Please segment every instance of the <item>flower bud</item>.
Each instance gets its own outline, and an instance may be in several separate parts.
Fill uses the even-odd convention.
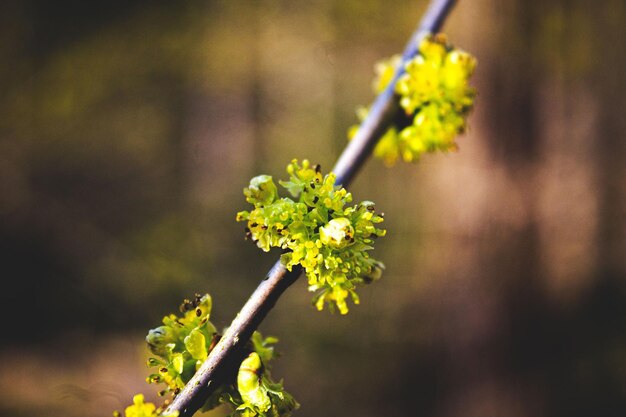
[[[244,190],[244,194],[246,197],[247,201],[256,206],[261,204],[261,206],[270,204],[277,198],[277,188],[273,181],[272,177],[268,175],[260,175],[251,179],[249,187]]]
[[[349,219],[341,217],[341,218],[332,219],[327,225],[320,227],[320,239],[323,244],[337,249],[345,247],[354,242],[354,230]]]

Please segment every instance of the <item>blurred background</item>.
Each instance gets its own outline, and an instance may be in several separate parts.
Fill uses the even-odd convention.
[[[401,51],[426,6],[425,0],[391,2],[380,0],[141,1],[5,0],[0,5],[0,239],[2,334],[0,350],[0,416],[106,416],[126,406],[137,391],[158,402],[155,386],[147,385],[145,333],[196,291],[214,295],[214,324],[226,327],[275,259],[243,240],[243,226],[234,222],[236,212],[247,207],[241,191],[253,175],[266,173],[281,177],[291,158],[308,158],[329,171],[346,143],[346,129],[356,122],[355,107],[370,103],[374,62]],[[477,55],[479,64],[472,83],[480,92],[458,153],[429,155],[417,164],[386,168],[378,161],[369,161],[351,188],[356,200],[372,199],[385,214],[388,233],[373,253],[388,266],[382,280],[362,290],[362,302],[345,317],[314,310],[303,279],[287,292],[260,328],[281,340],[274,372],[302,404],[297,416],[394,416],[463,417],[626,416],[626,151],[625,140],[626,6],[623,1],[549,0],[461,0],[444,27],[452,43]]]

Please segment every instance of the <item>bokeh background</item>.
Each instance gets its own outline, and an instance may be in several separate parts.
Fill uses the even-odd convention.
[[[195,292],[210,292],[214,298],[214,323],[226,327],[275,259],[245,242],[234,213],[246,207],[241,191],[251,176],[265,172],[280,177],[291,158],[308,158],[329,170],[346,143],[346,129],[356,121],[355,108],[370,102],[373,65],[378,59],[400,52],[426,6],[426,2],[373,0],[145,1],[4,0],[0,6],[0,253],[2,327],[0,353],[0,416],[106,416],[130,403],[133,393],[141,392],[154,401],[156,388],[146,384],[144,333]],[[282,355],[273,370],[302,404],[297,416],[577,417],[626,415],[626,149],[625,142],[626,6],[623,1],[549,0],[461,0],[443,29],[453,43],[475,54],[480,62],[472,82],[479,92],[468,133],[459,138],[459,153],[428,155],[418,164],[388,168],[370,160],[351,188],[357,200],[372,199],[385,214],[388,233],[374,253],[388,265],[383,280],[362,290],[362,302],[345,317],[314,311],[303,280],[288,291],[260,328],[264,333],[279,336]]]

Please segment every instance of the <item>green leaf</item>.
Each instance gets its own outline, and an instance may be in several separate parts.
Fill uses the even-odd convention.
[[[178,353],[180,354],[174,354],[172,358],[172,362],[171,363],[174,369],[178,374],[182,374],[183,373],[184,365],[184,361],[183,354]]]
[[[207,357],[207,353],[206,340],[204,335],[198,329],[194,329],[184,340],[185,347],[190,354],[192,358],[203,361]]]

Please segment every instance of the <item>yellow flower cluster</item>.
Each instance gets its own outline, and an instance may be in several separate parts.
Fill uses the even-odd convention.
[[[351,298],[356,305],[360,302],[355,289],[357,284],[370,282],[380,277],[383,265],[368,255],[376,238],[385,235],[385,231],[374,226],[383,221],[382,215],[375,214],[374,204],[366,201],[351,207],[345,206],[352,201],[352,195],[343,188],[335,185],[335,177],[333,173],[322,175],[318,166],[312,167],[307,159],[300,164],[295,160],[286,167],[291,179],[278,182],[293,198],[279,198],[276,186],[270,176],[262,175],[253,178],[244,193],[248,202],[254,205],[253,211],[243,211],[237,214],[237,221],[247,221],[246,235],[263,250],[268,252],[273,246],[287,250],[280,258],[289,271],[296,265],[302,266],[308,278],[309,290],[317,293],[314,299],[315,306],[321,310],[325,304],[338,308],[342,315],[348,312],[347,299]]]
[[[404,123],[393,126],[384,134],[375,148],[374,155],[382,159],[388,165],[393,165],[399,159],[409,162],[417,161],[422,154],[439,150],[444,152],[456,150],[455,137],[467,130],[466,118],[473,106],[476,91],[467,83],[476,66],[476,59],[468,53],[452,47],[443,34],[426,37],[419,45],[418,54],[404,65],[404,72],[395,85],[395,91],[399,97],[399,102],[406,115]],[[374,82],[374,90],[378,93],[388,87],[401,60],[397,55],[380,63],[375,67],[377,76]],[[357,114],[361,120],[366,116],[367,110],[359,109]],[[349,133],[349,137],[354,135],[358,127],[352,127]]]

